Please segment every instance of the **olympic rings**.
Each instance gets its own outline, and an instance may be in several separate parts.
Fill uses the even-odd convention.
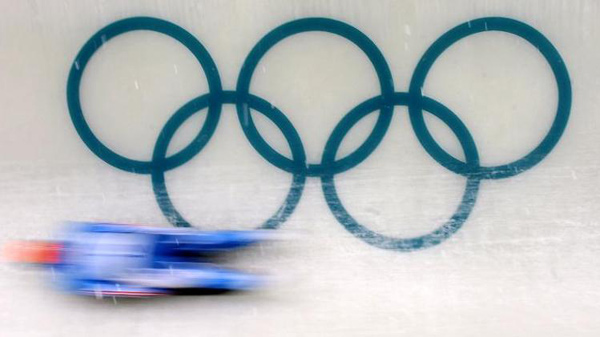
[[[411,123],[419,140],[428,153],[439,163],[453,172],[464,175],[470,173],[476,173],[485,179],[496,179],[510,177],[527,170],[541,161],[553,148],[561,137],[567,123],[570,112],[572,94],[568,72],[560,55],[551,42],[535,29],[521,22],[505,18],[492,17],[474,20],[455,27],[443,35],[429,47],[419,62],[414,72],[410,85],[409,91],[413,100],[409,106]],[[500,31],[510,33],[522,38],[537,48],[549,64],[555,77],[558,89],[558,105],[556,115],[550,130],[539,145],[523,158],[508,164],[490,167],[478,167],[472,172],[461,162],[445,152],[435,141],[427,129],[421,111],[420,102],[421,92],[426,77],[436,59],[449,47],[463,38],[478,33],[487,31]]]
[[[173,38],[181,43],[191,52],[201,65],[205,73],[210,91],[218,97],[222,90],[220,79],[216,66],[208,52],[197,39],[188,32],[175,24],[159,19],[143,17],[123,19],[111,24],[100,30],[89,39],[77,55],[69,74],[67,86],[67,99],[70,116],[77,131],[81,138],[92,152],[111,165],[122,170],[137,173],[147,174],[151,172],[154,164],[152,161],[138,161],[121,156],[104,145],[94,134],[85,120],[80,100],[80,84],[85,69],[92,56],[99,50],[102,45],[115,37],[128,32],[140,30],[148,30],[164,34]],[[189,145],[174,156],[178,160],[170,160],[173,164],[167,168],[172,169],[188,161],[193,156],[202,149],[214,131],[218,122],[221,106],[215,101],[210,105],[206,124],[197,138]],[[200,138],[204,138],[204,142],[196,142]],[[179,164],[173,166],[174,162]]]
[[[391,238],[374,232],[359,224],[345,209],[337,194],[334,182],[334,175],[329,174],[321,176],[324,195],[331,210],[340,223],[352,234],[370,244],[380,248],[404,251],[426,248],[441,242],[456,232],[462,225],[469,215],[474,205],[478,191],[480,179],[474,174],[468,177],[465,191],[461,202],[454,214],[446,223],[429,234],[414,238]],[[423,108],[444,122],[455,134],[463,148],[467,164],[471,167],[479,167],[479,158],[475,143],[467,129],[460,119],[445,106],[429,98],[423,98]],[[332,162],[343,139],[354,125],[364,117],[373,111],[374,106],[366,104],[363,109],[356,109],[347,114],[336,127],[326,144],[322,159],[323,164]],[[392,99],[395,105],[408,105],[410,98],[408,93],[396,93]],[[377,102],[381,104],[383,100],[379,99],[366,101],[369,102]]]
[[[507,178],[528,170],[545,158],[559,141],[568,121],[572,96],[569,74],[560,55],[551,42],[538,31],[522,22],[507,18],[495,17],[482,18],[459,25],[445,33],[430,46],[417,64],[407,92],[395,92],[390,69],[382,53],[366,35],[349,24],[327,18],[306,18],[285,23],[265,35],[251,50],[241,68],[235,91],[223,90],[217,68],[209,53],[197,39],[184,29],[167,21],[146,17],[134,17],[115,22],[100,30],[87,41],[77,55],[70,71],[67,83],[67,101],[71,119],[81,139],[94,154],[107,163],[124,171],[150,175],[156,200],[165,217],[175,226],[191,226],[176,209],[170,199],[165,182],[165,173],[186,163],[202,150],[216,130],[223,104],[234,104],[242,130],[253,147],[263,158],[276,167],[292,174],[292,182],[287,197],[276,213],[258,227],[268,229],[276,229],[292,214],[300,199],[307,177],[319,177],[328,206],[339,222],[354,236],[375,247],[400,251],[409,251],[431,247],[446,240],[461,228],[474,207],[481,180]],[[452,45],[465,37],[487,31],[499,31],[512,34],[522,38],[537,48],[548,63],[555,77],[558,90],[558,107],[551,129],[536,148],[522,158],[504,165],[485,167],[480,165],[478,151],[470,132],[456,114],[436,100],[422,95],[422,89],[429,71],[439,56]],[[85,68],[92,57],[104,43],[122,34],[140,30],[148,30],[164,34],[180,42],[191,52],[200,64],[208,82],[209,92],[193,99],[176,111],[162,129],[157,139],[151,160],[145,161],[131,159],[118,154],[106,146],[96,137],[85,119],[80,100],[80,87]],[[347,39],[363,51],[372,64],[378,78],[381,94],[359,104],[342,118],[328,139],[320,163],[309,165],[300,135],[285,114],[265,100],[250,93],[250,86],[254,71],[264,55],[279,42],[293,35],[311,31],[327,32]],[[445,168],[466,177],[466,187],[460,203],[454,214],[443,224],[429,234],[412,238],[398,238],[381,235],[358,223],[344,207],[336,191],[334,179],[336,175],[357,166],[375,150],[387,132],[390,125],[395,106],[407,106],[412,126],[419,141],[430,156]],[[446,124],[457,138],[463,149],[465,161],[458,160],[446,152],[434,139],[425,125],[423,111],[427,111]],[[362,145],[345,157],[336,160],[336,154],[345,136],[361,119],[375,111],[379,113],[375,126]],[[292,158],[288,158],[273,149],[260,134],[253,122],[251,109],[261,113],[278,127],[290,147]],[[177,153],[167,156],[167,149],[174,135],[184,122],[206,108],[207,116],[199,133],[190,143]]]
[[[154,149],[152,162],[156,164],[155,168],[151,173],[154,192],[159,206],[170,222],[176,226],[185,227],[191,226],[174,207],[169,197],[166,187],[164,176],[169,167],[165,161],[168,145],[178,129],[185,121],[196,113],[208,107],[209,95],[203,95],[191,101],[178,110],[167,122],[161,131]],[[261,98],[252,95],[247,98],[247,104],[253,109],[259,111],[279,127],[290,147],[295,162],[303,162],[307,159],[300,141],[300,137],[284,114]],[[259,227],[263,229],[275,229],[288,218],[300,200],[306,178],[304,174],[294,174],[291,188],[283,204],[273,216]],[[222,96],[223,100],[220,104],[227,103],[235,104],[236,100],[235,92],[228,91]],[[211,134],[204,137],[196,137],[198,143],[205,144]],[[201,150],[201,146],[194,146],[196,151],[193,156]],[[203,128],[205,130],[207,122]]]
[[[240,72],[236,91],[240,99],[237,104],[238,114],[242,128],[255,149],[272,164],[281,169],[291,166],[288,159],[279,154],[266,143],[258,133],[245,103],[253,73],[260,60],[271,48],[284,39],[295,34],[312,31],[320,31],[327,32],[341,36],[352,42],[362,50],[374,66],[380,84],[382,95],[389,99],[394,92],[394,87],[390,69],[382,54],[373,42],[365,35],[355,28],[342,22],[323,18],[307,18],[290,22],[278,27],[263,37],[254,47],[247,57]],[[363,145],[353,153],[341,160],[354,163],[348,169],[358,164],[367,157],[377,146],[385,134],[391,122],[392,112],[392,106],[382,106],[375,127]],[[332,165],[325,169],[322,165],[314,164],[296,166],[300,172],[309,176],[319,176],[324,173],[342,173],[338,170],[328,171],[340,166]],[[273,153],[272,160],[266,153]]]

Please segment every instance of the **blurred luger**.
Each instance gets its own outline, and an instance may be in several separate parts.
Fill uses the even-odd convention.
[[[225,268],[211,262],[222,253],[253,245],[261,241],[272,238],[274,234],[263,231],[203,231],[191,229],[161,228],[101,223],[70,223],[62,234],[62,239],[58,241],[24,241],[11,243],[5,247],[5,256],[12,262],[33,264],[50,268],[53,272],[52,282],[59,288],[70,293],[100,297],[146,297],[163,295],[200,294],[239,290],[248,290],[263,286],[267,280],[266,276]]]

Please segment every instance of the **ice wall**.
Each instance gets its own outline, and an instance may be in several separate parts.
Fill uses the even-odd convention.
[[[0,3],[0,218],[0,244],[13,239],[51,237],[60,220],[80,220],[154,224],[158,226],[189,225],[205,229],[275,228],[296,238],[244,253],[239,265],[264,269],[285,279],[267,290],[221,297],[189,297],[151,302],[95,302],[58,294],[47,288],[41,275],[4,264],[0,265],[0,336],[125,335],[129,336],[187,334],[211,335],[436,336],[597,336],[599,329],[599,211],[600,166],[598,96],[600,4],[595,1],[460,1],[4,1]]]

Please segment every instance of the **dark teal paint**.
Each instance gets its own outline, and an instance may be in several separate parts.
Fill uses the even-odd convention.
[[[112,23],[94,34],[77,55],[69,75],[67,86],[67,100],[72,121],[79,135],[92,152],[110,165],[128,172],[151,175],[153,187],[157,202],[167,219],[175,226],[186,227],[192,226],[175,208],[170,199],[165,182],[165,172],[181,166],[202,150],[215,132],[223,104],[235,104],[240,124],[250,143],[263,158],[273,165],[293,175],[291,186],[285,201],[276,213],[262,224],[261,228],[275,229],[287,220],[299,202],[307,177],[320,177],[327,204],[337,219],[349,232],[369,244],[380,248],[405,251],[427,248],[442,242],[458,231],[473,210],[481,179],[499,179],[513,176],[529,169],[541,161],[557,144],[566,126],[570,111],[572,93],[568,72],[557,50],[540,32],[521,22],[506,18],[493,17],[474,20],[451,29],[432,44],[420,60],[411,79],[409,93],[395,92],[392,75],[383,54],[369,38],[357,29],[345,23],[327,18],[305,18],[283,24],[266,35],[254,46],[242,66],[235,91],[223,90],[216,66],[210,55],[200,42],[185,30],[169,22],[155,18],[135,17]],[[429,97],[422,96],[422,88],[430,68],[444,51],[462,38],[485,31],[501,31],[519,36],[537,48],[548,62],[554,74],[558,88],[558,108],[551,129],[538,146],[523,158],[505,165],[486,167],[480,165],[478,151],[469,131],[458,117],[445,106]],[[181,107],[167,122],[158,136],[151,161],[138,161],[121,156],[104,145],[93,133],[84,118],[79,96],[80,83],[87,63],[102,45],[118,35],[137,30],[150,30],[170,36],[184,45],[196,58],[204,70],[210,92],[195,98]],[[427,235],[410,238],[395,238],[379,234],[358,223],[344,208],[335,188],[334,176],[360,164],[375,150],[387,132],[395,106],[407,106],[414,131],[420,142],[429,155],[444,167],[467,178],[465,190],[460,205],[447,222]],[[251,80],[256,67],[264,55],[275,45],[289,36],[310,31],[328,32],[347,39],[363,51],[372,64],[378,78],[381,94],[362,102],[345,115],[334,129],[325,146],[321,163],[311,164],[306,162],[306,154],[300,136],[285,114],[265,100],[250,93]],[[465,157],[465,162],[458,160],[442,149],[429,132],[423,119],[423,111],[427,111],[448,125],[461,144]],[[337,151],[344,138],[356,123],[374,111],[379,111],[377,122],[365,142],[350,154],[340,159],[336,159]],[[207,117],[201,130],[189,145],[172,156],[166,155],[169,144],[178,129],[189,117],[207,108]],[[253,121],[251,110],[261,113],[279,128],[291,149],[292,158],[285,157],[270,146],[259,133]]]

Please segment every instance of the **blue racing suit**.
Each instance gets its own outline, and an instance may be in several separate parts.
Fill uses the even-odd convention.
[[[255,231],[203,231],[188,229],[144,227],[98,223],[71,223],[64,234],[61,263],[54,267],[55,278],[59,286],[68,291],[82,294],[100,296],[145,296],[170,294],[182,289],[244,289],[253,288],[263,283],[264,277],[221,267],[202,262],[202,255],[248,246],[265,238],[266,233]]]

